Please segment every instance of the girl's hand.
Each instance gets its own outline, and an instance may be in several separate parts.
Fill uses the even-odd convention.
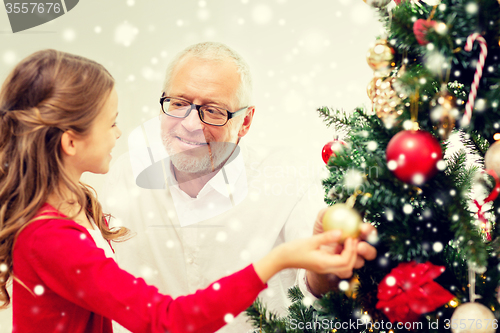
[[[376,240],[377,236],[377,232],[375,227],[368,223],[363,223],[361,226],[361,233],[359,237],[359,241],[357,247],[357,251],[358,257],[355,264],[354,268],[361,268],[364,264],[365,260],[372,260],[376,258],[377,253],[375,248],[370,244],[366,241],[371,241],[372,238]],[[313,231],[313,235],[320,234],[324,232],[323,227],[322,220],[327,208],[323,208],[318,214],[314,226]],[[340,253],[342,250],[342,245],[336,244],[330,249],[335,253]]]
[[[300,239],[282,244],[272,250],[269,254],[259,261],[254,264],[254,269],[265,284],[274,274],[283,269],[290,268],[302,268],[320,274],[334,274],[340,277],[350,277],[356,261],[358,240],[349,238],[345,241],[344,246],[339,253],[334,253],[328,245],[333,246],[341,239],[341,231],[335,230],[320,234],[304,239]]]
[[[340,279],[346,279],[352,277],[352,271],[345,270],[339,275],[335,274],[319,274],[308,269],[306,276],[310,291],[317,297],[329,291],[337,288]],[[365,260],[372,260],[376,258],[377,252],[374,246],[373,246],[365,240],[377,240],[377,232],[375,227],[368,223],[363,223],[361,227],[361,234],[359,237],[356,247],[356,256],[355,263],[353,267],[355,269],[363,267]],[[323,228],[322,221],[326,208],[320,211],[315,222],[313,232],[314,235],[323,233]],[[344,248],[341,244],[335,244],[329,247],[329,249],[332,253],[339,254],[343,252]]]

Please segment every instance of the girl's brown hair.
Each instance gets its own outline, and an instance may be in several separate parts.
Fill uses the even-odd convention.
[[[61,137],[64,132],[70,130],[77,135],[85,136],[89,133],[92,123],[103,107],[114,86],[114,79],[102,65],[85,58],[54,50],[43,50],[30,55],[19,63],[8,76],[0,91],[0,301],[1,307],[5,307],[11,302],[6,286],[13,273],[12,253],[15,240],[26,225],[31,222],[50,194],[54,193],[62,197],[60,185],[69,189],[76,199],[74,203],[85,209],[94,220],[106,240],[114,240],[127,236],[130,230],[123,228],[110,230],[105,222],[101,207],[92,188],[84,183],[74,183],[65,171],[62,162]]]

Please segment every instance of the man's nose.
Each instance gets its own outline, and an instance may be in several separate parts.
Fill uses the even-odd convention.
[[[204,126],[200,119],[198,112],[198,111],[195,106],[196,105],[191,105],[191,110],[188,116],[182,120],[181,125],[191,132],[198,130],[202,130]]]

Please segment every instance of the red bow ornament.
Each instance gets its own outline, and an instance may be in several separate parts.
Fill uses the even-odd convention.
[[[433,280],[444,272],[444,266],[436,266],[429,262],[419,264],[414,261],[405,263],[401,263],[395,268],[382,280],[378,287],[378,301],[376,308],[381,309],[391,322],[416,322],[421,315],[433,311],[456,297]]]

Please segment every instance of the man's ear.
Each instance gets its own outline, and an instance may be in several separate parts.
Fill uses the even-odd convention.
[[[240,137],[240,138],[246,135],[248,132],[250,128],[253,118],[255,110],[255,108],[254,106],[250,106],[249,108],[248,106],[247,112],[244,119],[243,123],[238,133],[238,137]]]
[[[63,153],[70,156],[74,156],[76,153],[76,137],[72,131],[68,131],[64,132],[61,138],[61,146]]]

